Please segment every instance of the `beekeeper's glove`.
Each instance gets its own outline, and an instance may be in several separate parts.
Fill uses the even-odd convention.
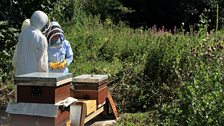
[[[64,61],[59,63],[58,66],[59,69],[64,69],[67,65],[67,61],[65,59]]]
[[[49,62],[49,68],[54,69],[58,69],[59,63],[55,62]]]

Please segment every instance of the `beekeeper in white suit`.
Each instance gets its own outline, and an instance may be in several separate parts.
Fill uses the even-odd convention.
[[[19,40],[14,53],[13,58],[13,65],[15,68],[15,76],[28,73],[33,72],[48,72],[48,55],[47,53],[48,45],[46,37],[42,34],[46,33],[50,26],[50,22],[47,15],[44,12],[40,11],[35,11],[32,15],[30,21],[30,26],[27,28],[22,30],[22,31],[19,36]]]
[[[30,19],[25,19],[22,24],[21,29],[22,30],[23,30],[29,27],[30,25]]]

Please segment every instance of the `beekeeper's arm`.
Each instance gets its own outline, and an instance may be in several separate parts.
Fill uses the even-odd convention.
[[[70,44],[69,41],[65,40],[66,50],[66,58],[67,66],[71,65],[70,64],[73,60],[73,52]]]
[[[69,42],[66,40],[65,41],[65,46],[66,50],[65,59],[64,61],[58,64],[58,68],[61,69],[65,69],[63,68],[68,67],[73,60],[73,54],[72,49]]]

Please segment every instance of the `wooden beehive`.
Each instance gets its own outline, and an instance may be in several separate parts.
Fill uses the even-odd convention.
[[[96,100],[98,105],[104,103],[108,93],[107,85],[108,83],[108,75],[83,75],[75,77],[74,77],[73,81],[74,89],[74,97],[80,99],[91,99]]]
[[[70,97],[70,86],[72,82],[72,73],[51,73],[39,72],[35,72],[21,75],[15,77],[15,83],[17,87],[16,92],[17,103],[8,104],[6,111],[11,114],[10,126],[63,126],[69,123],[70,113],[68,109],[57,103],[59,103],[64,100]]]
[[[11,126],[64,126],[69,120],[70,113],[68,110],[62,109],[60,107],[53,104],[49,104],[31,103],[14,103],[16,104],[12,104],[8,105],[6,111],[11,114],[10,125]]]
[[[22,75],[16,76],[15,79],[15,83],[17,87],[17,102],[34,103],[44,103],[53,104],[62,100],[65,99],[70,96],[70,85],[72,81],[72,74],[70,73],[66,74],[62,73],[50,73],[40,72],[36,72],[34,73],[30,73]]]

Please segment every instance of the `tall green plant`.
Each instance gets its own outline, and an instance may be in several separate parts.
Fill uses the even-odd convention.
[[[177,97],[176,99],[170,102],[163,104],[162,103],[160,107],[163,109],[158,109],[161,117],[160,118],[163,125],[224,125],[223,114],[223,103],[222,99],[224,98],[222,93],[223,87],[223,79],[222,79],[224,75],[223,70],[223,54],[224,52],[223,47],[223,43],[218,44],[214,39],[215,35],[213,34],[207,36],[206,40],[197,39],[200,41],[200,45],[199,45],[194,48],[187,54],[188,65],[188,71],[185,71],[188,78],[184,79],[181,86],[178,88]]]

